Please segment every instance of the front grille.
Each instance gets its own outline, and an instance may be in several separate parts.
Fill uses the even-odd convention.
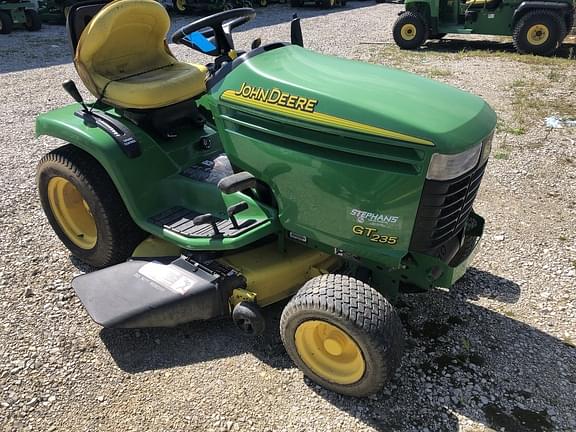
[[[468,173],[453,180],[445,181],[426,180],[415,222],[415,226],[409,250],[440,256],[434,252],[461,234],[470,213],[486,167],[486,163]],[[459,246],[459,242],[450,242],[455,244]],[[440,254],[444,256],[445,252]]]

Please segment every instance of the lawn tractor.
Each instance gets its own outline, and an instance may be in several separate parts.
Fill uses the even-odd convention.
[[[400,14],[393,27],[393,37],[399,47],[405,49],[416,49],[425,43],[427,39],[441,39],[448,33],[512,36],[514,45],[518,52],[542,55],[552,55],[573,27],[575,10],[573,0],[406,0],[404,12]]]
[[[47,23],[56,24],[66,24],[66,17],[72,5],[78,1],[76,0],[39,0],[39,10],[40,16],[43,22]]]
[[[309,3],[313,3],[315,6],[320,7],[327,9],[331,9],[337,7],[345,7],[347,0],[290,0],[290,5],[293,7],[301,7]]]
[[[270,1],[266,0],[172,0],[164,0],[165,5],[167,1],[169,1],[167,5],[173,9],[176,13],[186,15],[200,11],[225,11],[237,8],[246,7],[251,8],[256,6],[261,7],[266,7]]]
[[[0,0],[0,34],[7,34],[11,33],[14,27],[23,27],[30,31],[36,31],[40,30],[42,25],[40,17],[37,11],[37,7],[35,3],[31,1],[9,0]]]
[[[262,334],[266,321],[261,308],[285,300],[279,330],[288,354],[306,375],[325,387],[347,395],[364,396],[380,390],[400,364],[403,344],[402,326],[392,304],[400,289],[425,290],[436,286],[450,287],[464,274],[482,236],[484,220],[471,209],[487,163],[496,121],[495,113],[482,99],[448,86],[401,71],[320,54],[304,49],[299,19],[291,21],[291,42],[262,43],[257,38],[246,51],[234,47],[233,30],[256,17],[253,8],[236,9],[201,18],[175,31],[170,40],[212,57],[206,65],[179,62],[165,41],[170,24],[166,10],[154,0],[118,0],[110,3],[88,2],[73,5],[67,18],[76,71],[96,101],[85,102],[72,80],[63,85],[76,103],[38,116],[36,133],[69,142],[47,154],[38,165],[37,182],[41,204],[54,231],[74,256],[99,270],[75,278],[71,285],[92,318],[104,327],[162,327],[228,316],[246,334]]]

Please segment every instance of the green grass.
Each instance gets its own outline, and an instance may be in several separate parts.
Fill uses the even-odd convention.
[[[447,70],[442,69],[433,67],[427,72],[430,77],[434,78],[443,77],[447,77],[452,75],[452,72]]]

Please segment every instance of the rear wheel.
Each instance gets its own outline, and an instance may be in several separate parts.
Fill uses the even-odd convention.
[[[11,33],[13,25],[13,23],[12,19],[10,15],[2,11],[0,11],[0,34],[7,34]]]
[[[51,226],[64,244],[76,257],[95,267],[104,267],[125,261],[146,235],[133,221],[115,187],[105,170],[92,156],[72,145],[66,145],[47,154],[40,162],[37,169],[37,184],[42,206]]]
[[[182,14],[186,14],[188,13],[188,9],[187,5],[186,0],[173,0],[173,8],[177,13]]]
[[[32,31],[38,31],[42,28],[42,24],[40,16],[37,11],[30,9],[26,9],[25,11],[26,21],[25,26],[27,30]]]
[[[393,36],[396,43],[401,49],[415,49],[421,46],[426,40],[428,36],[428,33],[424,18],[418,13],[409,11],[404,13],[398,17],[393,28]]]
[[[554,52],[566,33],[565,23],[559,15],[552,11],[546,10],[537,10],[526,13],[518,22],[514,27],[513,38],[513,42],[516,49],[519,53],[526,53],[540,55],[550,55]]]
[[[324,387],[339,393],[360,397],[366,396],[379,391],[391,377],[396,368],[400,365],[403,347],[403,331],[399,319],[390,303],[379,293],[368,285],[362,282],[344,275],[324,275],[312,279],[305,284],[291,300],[282,313],[280,331],[283,342],[288,353],[296,365],[311,379]]]

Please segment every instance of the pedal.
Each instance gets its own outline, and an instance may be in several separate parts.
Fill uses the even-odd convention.
[[[238,203],[227,208],[227,213],[232,224],[235,230],[240,228],[237,221],[235,217],[235,215],[247,209],[248,209],[248,205],[246,202],[242,201],[243,202]]]
[[[245,171],[239,173],[231,175],[221,179],[218,183],[218,187],[220,191],[226,194],[230,194],[252,188],[256,187],[256,178],[251,174]]]
[[[218,235],[221,233],[220,232],[217,225],[217,220],[212,214],[208,213],[202,215],[196,216],[193,220],[194,225],[198,226],[199,225],[209,224],[213,227],[214,235]]]

